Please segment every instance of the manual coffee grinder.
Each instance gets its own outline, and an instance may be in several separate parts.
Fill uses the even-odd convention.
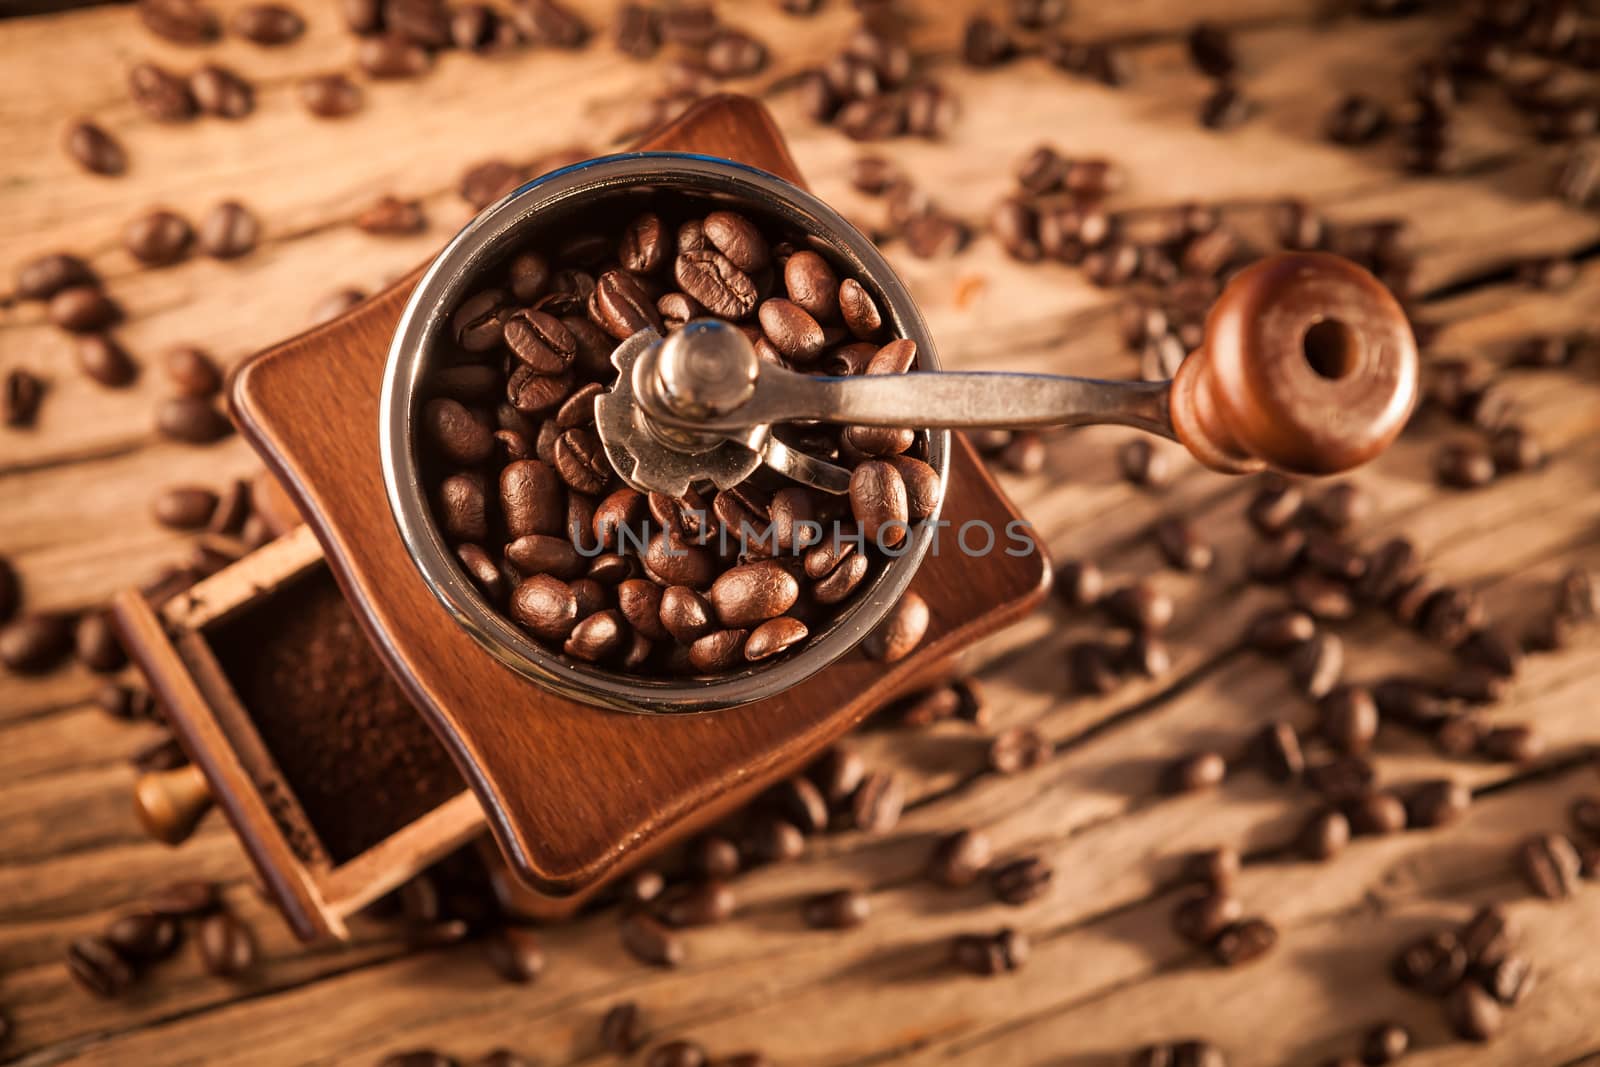
[[[141,780],[137,800],[148,825],[179,840],[213,800],[229,818],[273,898],[301,937],[344,936],[344,918],[488,828],[531,915],[565,915],[629,868],[718,819],[805,764],[873,709],[949,673],[961,649],[1028,612],[1046,592],[1050,568],[1042,555],[930,553],[932,522],[913,529],[908,550],[883,569],[847,611],[793,654],[716,677],[652,680],[590,668],[540,646],[486,603],[455,561],[430,517],[417,474],[415,427],[434,339],[480,269],[566,215],[656,189],[687,191],[788,223],[869,287],[898,335],[918,342],[919,371],[896,377],[807,377],[758,360],[741,332],[713,323],[684,328],[665,341],[646,330],[616,349],[617,382],[596,403],[597,426],[616,473],[635,488],[680,495],[691,484],[733,485],[761,466],[825,492],[841,492],[847,471],[784,446],[769,428],[797,420],[927,428],[927,458],[942,480],[940,519],[1001,529],[1019,518],[956,428],[1120,423],[1179,440],[1208,468],[1326,474],[1368,461],[1396,437],[1416,400],[1417,351],[1399,305],[1369,274],[1339,258],[1309,254],[1264,259],[1231,282],[1208,321],[1205,343],[1168,383],[1108,382],[1034,375],[943,373],[915,303],[872,244],[808,192],[767,112],[749,99],[706,99],[628,154],[577,164],[530,182],[481,214],[433,262],[347,314],[248,360],[232,382],[233,415],[307,522],[157,609],[135,592],[117,598],[119,626],[194,764]],[[393,759],[378,756],[346,777],[347,798],[311,805],[268,707],[244,694],[217,641],[278,597],[327,601],[369,639],[362,663],[382,665],[385,737],[424,723],[408,754],[431,783],[394,806],[394,824],[360,838],[332,832],[322,812],[392,794]],[[917,649],[892,665],[870,660],[859,647],[909,589],[926,601],[930,625]]]

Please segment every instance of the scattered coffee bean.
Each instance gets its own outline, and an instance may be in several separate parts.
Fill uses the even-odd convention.
[[[1405,1055],[1412,1047],[1411,1031],[1399,1023],[1385,1021],[1368,1030],[1363,1039],[1361,1057],[1363,1063],[1369,1067],[1381,1067],[1395,1062]]]
[[[169,265],[185,257],[194,236],[193,230],[184,218],[169,210],[157,209],[137,218],[126,227],[123,234],[123,246],[140,263],[151,266]]]
[[[1219,933],[1211,945],[1212,954],[1220,964],[1231,967],[1245,964],[1260,958],[1268,953],[1276,946],[1279,936],[1276,927],[1263,918],[1247,918],[1231,924]]]
[[[621,928],[622,942],[627,951],[642,962],[658,966],[669,967],[679,966],[685,960],[685,949],[679,936],[656,920],[641,912],[624,916]]]
[[[631,1001],[625,1001],[612,1006],[603,1017],[601,1025],[601,1044],[606,1051],[621,1055],[629,1055],[643,1047],[649,1039],[638,1004]]]
[[[232,432],[232,425],[226,417],[212,405],[208,398],[185,397],[170,397],[160,402],[156,408],[155,423],[157,432],[169,439],[191,444],[204,444],[219,440]]]
[[[1544,753],[1544,742],[1534,728],[1526,725],[1508,725],[1491,728],[1481,736],[1478,743],[1479,752],[1488,759],[1501,762],[1531,763]]]
[[[1019,726],[1010,728],[995,737],[989,748],[988,761],[991,768],[1002,774],[1014,774],[1039,766],[1048,761],[1053,754],[1053,745],[1040,731],[1033,727]]]
[[[1292,724],[1286,721],[1280,721],[1264,726],[1258,735],[1256,749],[1266,774],[1277,781],[1284,782],[1298,778],[1304,771],[1305,761],[1298,733]]]
[[[225,911],[220,911],[201,918],[196,931],[196,940],[202,964],[208,973],[221,977],[236,977],[253,967],[256,957],[256,944],[252,932],[239,920]]]
[[[177,346],[167,351],[163,358],[163,366],[167,377],[180,395],[201,398],[214,396],[222,387],[222,373],[210,356],[202,350],[189,346]]]
[[[1212,130],[1227,130],[1241,125],[1254,115],[1257,106],[1235,85],[1228,82],[1219,82],[1210,95],[1206,97],[1202,104],[1199,117],[1202,125]]]
[[[131,963],[148,963],[163,959],[171,955],[178,946],[181,932],[178,923],[170,917],[156,915],[149,912],[132,912],[114,920],[104,933],[104,939],[118,954]]]
[[[864,779],[853,795],[851,803],[852,820],[855,827],[865,833],[884,834],[892,830],[898,822],[905,802],[904,784],[899,777],[890,772],[870,772]]]
[[[1181,938],[1197,946],[1209,946],[1225,930],[1241,918],[1242,907],[1238,899],[1222,891],[1211,891],[1191,895],[1181,900],[1173,912],[1172,921],[1173,929]]]
[[[815,929],[849,929],[860,925],[869,917],[871,909],[870,899],[866,893],[853,889],[842,889],[807,898],[802,907],[802,918],[806,925]]]
[[[1313,700],[1319,700],[1333,690],[1342,675],[1344,659],[1343,644],[1338,635],[1321,630],[1290,654],[1290,666],[1296,686]]]
[[[656,1047],[645,1057],[644,1067],[706,1067],[708,1059],[703,1049],[695,1043],[685,1040],[675,1040]]]
[[[64,140],[65,150],[82,168],[90,172],[107,176],[115,176],[124,173],[127,168],[127,155],[120,142],[98,125],[86,120],[79,120],[68,128]]]
[[[1167,792],[1186,792],[1212,788],[1221,784],[1227,773],[1227,765],[1224,757],[1215,752],[1202,751],[1183,757],[1169,765],[1164,774],[1163,781]]]
[[[381,79],[393,79],[415,77],[427,72],[431,66],[431,56],[427,49],[409,39],[393,34],[365,38],[358,45],[356,55],[357,64],[371,77]]]
[[[1170,518],[1159,521],[1154,530],[1155,539],[1162,554],[1171,566],[1182,571],[1197,573],[1209,570],[1215,561],[1215,552],[1212,546],[1202,539],[1192,523],[1182,518]]]
[[[244,205],[232,200],[219,203],[202,220],[198,235],[200,246],[207,254],[219,259],[233,259],[244,255],[255,249],[260,229],[258,220]]]
[[[1102,599],[1101,604],[1115,623],[1141,632],[1159,633],[1165,630],[1172,620],[1174,609],[1172,598],[1148,581],[1141,580],[1119,588]]]
[[[1026,963],[1030,949],[1027,936],[1011,928],[1003,928],[993,934],[960,934],[952,941],[952,959],[957,967],[972,974],[988,976],[1017,971]]]
[[[1252,623],[1246,635],[1246,641],[1252,648],[1269,655],[1284,655],[1311,640],[1316,633],[1316,626],[1311,616],[1302,611],[1291,609],[1272,609],[1258,616]]]
[[[544,952],[533,931],[509,926],[491,932],[483,943],[485,956],[492,969],[506,981],[517,984],[525,984],[535,981],[543,971],[545,964]]]
[[[298,12],[287,6],[274,3],[259,3],[238,10],[229,21],[229,28],[235,33],[259,45],[274,46],[285,44],[297,39],[304,32],[305,24]]]
[[[132,968],[108,941],[99,937],[85,937],[72,942],[67,953],[67,964],[70,975],[81,986],[97,997],[108,999],[122,994],[133,984],[135,976]]]
[[[1009,905],[1018,906],[1028,903],[1040,897],[1047,891],[1054,873],[1053,868],[1040,856],[1027,856],[996,867],[989,874],[990,888],[996,899]]]
[[[1119,447],[1117,454],[1118,464],[1124,478],[1132,484],[1152,489],[1165,487],[1173,478],[1172,464],[1167,450],[1160,448],[1147,439],[1142,437],[1130,440]]]
[[[1485,1042],[1491,1039],[1500,1028],[1502,1012],[1495,1000],[1478,983],[1469,981],[1460,984],[1450,995],[1447,1005],[1447,1014],[1452,1028],[1459,1037],[1472,1041]]]
[[[1348,843],[1351,835],[1351,828],[1347,818],[1341,811],[1329,809],[1319,812],[1312,817],[1301,830],[1297,840],[1298,849],[1307,858],[1320,861],[1329,859],[1341,852]]]
[[[1406,817],[1408,825],[1420,828],[1430,828],[1449,824],[1459,818],[1471,804],[1471,791],[1464,786],[1450,779],[1440,779],[1423,783],[1415,788],[1408,799]]]
[[[909,655],[917,646],[925,635],[930,622],[930,614],[925,600],[918,593],[907,591],[867,639],[863,647],[868,656],[883,663],[895,663]]]
[[[363,101],[363,93],[359,86],[340,72],[306,77],[298,83],[297,90],[301,103],[312,115],[322,118],[339,118],[347,116],[359,110]]]
[[[190,91],[201,113],[229,119],[240,119],[254,111],[254,91],[251,85],[232,70],[215,64],[207,64],[195,71],[189,78]]]
[[[1362,795],[1346,804],[1347,815],[1354,833],[1369,835],[1386,835],[1406,829],[1407,809],[1403,801],[1393,793],[1382,791],[1374,791]]]
[[[0,628],[0,663],[15,673],[34,674],[46,672],[60,663],[74,649],[74,629],[71,620],[64,616],[52,614],[21,615]]]
[[[964,888],[973,884],[987,868],[992,854],[989,838],[980,830],[963,830],[944,838],[935,849],[927,869],[928,878],[937,884],[950,888]]]
[[[1521,844],[1517,854],[1523,877],[1530,889],[1539,896],[1548,900],[1564,899],[1576,891],[1580,876],[1581,860],[1571,840],[1564,835],[1551,833],[1532,836]]]
[[[1531,964],[1524,956],[1508,954],[1476,969],[1474,977],[1495,1000],[1504,1005],[1514,1006],[1522,1001],[1532,990],[1536,983]]]
[[[177,44],[190,45],[206,44],[216,40],[220,34],[220,25],[214,12],[198,0],[138,0],[137,12],[144,27],[157,36]]]
[[[120,344],[106,334],[84,334],[77,341],[75,347],[76,362],[84,374],[104,386],[115,388],[129,385],[137,376],[138,368]]]
[[[103,611],[91,611],[80,617],[75,628],[74,643],[78,659],[90,670],[96,673],[104,674],[116,672],[126,665],[127,657],[112,627],[109,614]]]
[[[1433,996],[1442,997],[1455,988],[1465,974],[1469,962],[1467,953],[1454,933],[1441,932],[1422,937],[1402,949],[1393,962],[1392,969],[1395,978],[1402,984]]]
[[[156,121],[169,123],[183,121],[193,118],[198,109],[186,81],[154,63],[144,62],[136,65],[129,71],[129,84],[130,94],[135,104]]]

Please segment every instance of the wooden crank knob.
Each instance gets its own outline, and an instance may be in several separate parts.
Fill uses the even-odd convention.
[[[188,764],[171,770],[145,773],[138,778],[134,792],[135,811],[142,825],[151,836],[169,845],[179,845],[191,835],[199,822],[212,807],[213,799],[208,782],[198,765]]]
[[[1203,346],[1182,362],[1172,384],[1170,415],[1179,440],[1206,466],[1229,473],[1246,473],[1270,467],[1301,474],[1330,474],[1363,464],[1387,448],[1405,425],[1417,399],[1419,370],[1416,346],[1406,315],[1392,294],[1370,273],[1344,258],[1324,253],[1285,253],[1266,257],[1239,273],[1224,289],[1207,318]]]

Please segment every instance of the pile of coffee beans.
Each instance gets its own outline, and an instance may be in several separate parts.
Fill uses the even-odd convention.
[[[885,18],[869,18],[849,36],[842,49],[821,68],[804,72],[798,81],[805,111],[816,121],[831,124],[856,141],[879,141],[907,135],[936,139],[945,134],[956,117],[955,99],[942,84],[918,71],[918,61],[905,41],[903,22],[892,16]]]
[[[1490,1040],[1502,1025],[1504,1009],[1517,1006],[1534,987],[1534,972],[1527,958],[1515,951],[1515,934],[1505,910],[1495,904],[1480,909],[1466,924],[1426,935],[1405,946],[1394,959],[1391,972],[1399,984],[1444,1001],[1447,1020],[1458,1037],[1479,1042]]]
[[[680,500],[623,486],[611,469],[594,426],[595,399],[615,377],[610,351],[642,328],[668,333],[694,318],[717,317],[746,331],[762,359],[796,369],[837,374],[899,374],[915,366],[916,344],[892,337],[878,300],[857,278],[844,276],[799,235],[782,232],[735,211],[664,199],[630,218],[620,232],[586,228],[513,255],[500,276],[464,300],[454,312],[445,351],[425,384],[422,417],[425,477],[440,528],[485,596],[532,635],[576,660],[650,674],[714,674],[784,654],[844,609],[885,559],[936,506],[937,476],[925,459],[927,438],[911,429],[819,426],[781,429],[792,446],[852,469],[849,494],[838,498],[761,472],[730,490],[699,489]],[[915,595],[905,597],[866,644],[868,653],[889,662],[907,655],[928,628],[927,606]]]
[[[203,967],[210,975],[233,978],[246,974],[255,965],[257,950],[252,930],[226,909],[216,886],[210,882],[178,882],[153,892],[141,907],[118,917],[100,934],[78,938],[67,950],[67,967],[74,981],[97,997],[112,998],[124,994],[149,967],[171,956],[180,946],[187,932],[192,935]]]
[[[1240,902],[1233,892],[1234,883],[1241,866],[1240,856],[1234,849],[1223,847],[1192,857],[1185,873],[1198,885],[1180,898],[1172,913],[1172,928],[1183,940],[1208,951],[1218,965],[1231,967],[1253,962],[1269,953],[1278,943],[1278,930],[1264,917],[1244,916]]]

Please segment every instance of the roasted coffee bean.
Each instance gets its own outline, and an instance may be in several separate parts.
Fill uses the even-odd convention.
[[[1030,946],[1025,934],[1010,928],[1003,928],[993,934],[959,934],[952,942],[952,961],[957,967],[972,974],[990,976],[1019,970],[1027,962]]]
[[[855,889],[842,889],[809,897],[802,906],[802,919],[807,926],[816,929],[847,929],[859,926],[870,916],[871,908],[870,899],[866,893]]]
[[[1346,803],[1346,811],[1353,831],[1358,834],[1379,835],[1395,833],[1405,829],[1408,812],[1403,801],[1392,793],[1380,791],[1366,793]]]
[[[1452,780],[1441,779],[1425,783],[1415,788],[1408,800],[1407,811],[1408,824],[1417,827],[1437,827],[1453,822],[1466,811],[1471,802],[1471,792],[1464,786]]]
[[[1232,35],[1227,29],[1213,23],[1201,22],[1193,27],[1186,38],[1189,57],[1196,69],[1211,78],[1222,79],[1230,77],[1239,68]]]
[[[1242,907],[1238,899],[1224,892],[1212,891],[1189,896],[1180,901],[1172,914],[1172,925],[1175,932],[1186,941],[1199,946],[1209,946],[1222,932],[1242,917]]]
[[[509,535],[512,539],[533,534],[554,535],[562,533],[565,519],[564,488],[561,478],[553,467],[539,460],[518,460],[506,466],[499,475],[499,496],[502,515]]]
[[[86,120],[81,120],[74,123],[68,128],[63,143],[68,154],[83,168],[89,172],[109,176],[121,175],[127,168],[127,155],[120,142],[98,125]]]
[[[1552,833],[1536,835],[1525,840],[1518,849],[1518,860],[1524,880],[1534,893],[1547,900],[1560,900],[1572,895],[1577,889],[1581,871],[1580,857],[1571,840],[1564,835]]]
[[[661,593],[660,622],[673,638],[682,643],[692,643],[711,633],[714,626],[713,608],[705,598],[691,588],[681,585],[672,585]]]
[[[385,195],[356,215],[356,226],[365,232],[377,235],[409,235],[419,233],[426,229],[426,219],[423,213],[420,201],[403,199],[390,195]]]
[[[1220,785],[1227,773],[1227,763],[1219,753],[1206,751],[1194,753],[1176,760],[1167,767],[1163,775],[1163,786],[1169,792],[1184,792],[1212,788]]]
[[[941,840],[929,860],[927,875],[931,881],[948,888],[964,888],[975,883],[988,867],[992,853],[989,837],[980,830],[963,830]]]
[[[1087,641],[1074,643],[1068,650],[1067,665],[1072,688],[1075,692],[1092,695],[1106,695],[1118,688],[1121,680],[1117,672],[1112,651],[1100,642]]]
[[[371,77],[383,79],[415,77],[427,72],[431,65],[430,53],[422,46],[396,33],[366,38],[359,42],[356,52],[357,64]]]
[[[1252,622],[1246,634],[1246,643],[1264,654],[1278,656],[1288,654],[1311,640],[1317,632],[1315,622],[1308,613],[1295,609],[1272,609],[1261,614]]]
[[[1356,800],[1368,792],[1375,777],[1375,771],[1371,763],[1364,758],[1355,756],[1344,756],[1309,765],[1305,777],[1308,785],[1329,800],[1336,803],[1348,803]]]
[[[186,530],[202,528],[209,523],[219,503],[218,495],[209,489],[198,487],[176,487],[162,492],[153,500],[152,511],[157,522],[174,529]]]
[[[1292,577],[1289,586],[1289,593],[1295,604],[1318,620],[1340,621],[1353,617],[1356,607],[1349,585],[1339,580],[1327,578],[1319,574],[1303,573]]]
[[[1300,514],[1304,500],[1303,494],[1296,486],[1286,484],[1264,488],[1256,493],[1247,508],[1247,517],[1257,530],[1265,534],[1281,533],[1293,523]]]
[[[1172,598],[1147,581],[1141,580],[1122,587],[1105,596],[1100,602],[1112,620],[1118,624],[1146,633],[1159,633],[1165,630],[1172,620],[1174,609]]]
[[[1307,858],[1320,861],[1329,859],[1341,852],[1348,843],[1351,835],[1351,828],[1347,818],[1341,811],[1331,809],[1318,812],[1312,816],[1301,830],[1297,839],[1298,850]]]
[[[228,119],[240,119],[254,111],[254,91],[250,84],[232,70],[215,64],[206,64],[189,76],[189,88],[200,112]]]
[[[727,920],[734,912],[736,904],[733,892],[725,883],[714,881],[672,886],[654,902],[653,912],[661,920],[672,927],[689,927],[710,925]]]
[[[637,1004],[631,1001],[625,1001],[612,1006],[602,1019],[600,1033],[601,1044],[606,1051],[620,1055],[628,1055],[643,1047],[648,1039],[648,1033],[642,1018],[642,1014]]]
[[[1368,563],[1366,557],[1354,548],[1324,531],[1313,529],[1306,534],[1303,561],[1307,567],[1321,576],[1352,587],[1345,590],[1347,595],[1353,592],[1353,583],[1365,574]]]
[[[163,366],[167,377],[181,396],[204,398],[214,396],[222,387],[222,373],[210,356],[202,350],[189,346],[177,346],[168,350],[163,358]]]
[[[1366,571],[1356,583],[1355,592],[1360,599],[1369,603],[1387,603],[1397,595],[1406,583],[1415,579],[1418,569],[1418,558],[1414,546],[1405,538],[1395,538],[1387,542],[1370,556]]]
[[[1515,675],[1521,663],[1522,653],[1520,645],[1500,628],[1485,627],[1474,632],[1456,648],[1456,656],[1467,664],[1482,668],[1501,678],[1509,678]]]
[[[196,930],[196,942],[204,969],[211,975],[222,977],[233,977],[242,974],[254,965],[256,957],[256,942],[250,929],[229,913],[221,911],[206,916],[200,920]]]
[[[644,1067],[706,1067],[709,1061],[703,1049],[695,1043],[684,1040],[675,1040],[661,1045],[652,1050],[644,1060]]]
[[[1362,1062],[1369,1067],[1381,1067],[1399,1060],[1412,1048],[1411,1032],[1399,1023],[1385,1021],[1368,1030],[1363,1039],[1361,1057]]]
[[[713,631],[693,642],[690,646],[688,654],[689,663],[698,671],[704,674],[712,674],[732,669],[742,661],[742,649],[748,637],[748,631],[741,629]]]
[[[1502,1022],[1502,1012],[1494,998],[1474,981],[1460,983],[1450,995],[1447,1005],[1447,1016],[1454,1032],[1460,1037],[1471,1041],[1486,1042],[1498,1032]]]
[[[758,301],[758,293],[750,276],[736,266],[718,250],[708,250],[680,253],[675,262],[674,277],[682,290],[715,315],[730,320],[742,319],[754,310]]]
[[[232,432],[232,425],[226,417],[212,405],[208,398],[185,397],[169,397],[158,404],[155,415],[156,431],[168,439],[193,444],[204,444],[219,440]]]
[[[1281,782],[1298,778],[1305,770],[1305,761],[1298,734],[1291,723],[1283,720],[1263,726],[1257,738],[1256,749],[1266,775]]]
[[[814,317],[798,304],[782,298],[772,298],[761,304],[758,317],[765,337],[785,359],[801,364],[809,364],[817,359],[826,344],[825,332]]]
[[[1333,690],[1342,675],[1344,660],[1343,643],[1337,635],[1327,632],[1318,632],[1312,638],[1296,648],[1290,655],[1289,664],[1296,686],[1313,700],[1319,700]]]
[[[513,592],[510,604],[512,617],[539,637],[552,641],[565,641],[575,625],[577,617],[577,601],[571,587],[557,578],[547,575],[535,575],[521,582]]]
[[[702,879],[715,880],[731,878],[740,871],[740,858],[737,846],[729,839],[712,833],[695,839],[687,846],[685,859],[689,869]]]
[[[104,334],[85,334],[78,339],[75,346],[75,360],[83,373],[100,384],[114,388],[129,385],[137,376],[138,368],[126,352],[115,340]]]
[[[219,37],[220,28],[216,15],[210,8],[196,0],[138,0],[137,11],[141,22],[153,34],[178,44],[191,45],[210,43]]]
[[[124,959],[132,963],[154,962],[170,956],[180,941],[180,928],[173,918],[140,911],[126,914],[113,921],[104,934],[104,940]]]
[[[1158,548],[1171,566],[1179,570],[1194,573],[1208,571],[1215,562],[1215,552],[1211,545],[1202,539],[1192,523],[1182,518],[1172,517],[1158,522],[1154,528],[1154,535]]]
[[[75,630],[75,646],[78,658],[91,671],[103,674],[116,672],[126,665],[127,657],[111,625],[109,613],[101,611],[92,611],[79,618]]]
[[[293,8],[273,3],[260,3],[238,10],[229,21],[229,28],[235,33],[263,46],[274,46],[288,43],[300,37],[305,28],[304,20]]]
[[[574,428],[563,433],[556,443],[555,454],[557,471],[570,487],[580,492],[595,494],[605,490],[612,478],[612,472],[598,437],[587,428]]]
[[[1100,601],[1105,583],[1103,570],[1095,563],[1088,561],[1068,561],[1056,567],[1054,585],[1057,593],[1071,607],[1082,609],[1092,606]]]
[[[886,834],[898,823],[905,800],[905,788],[899,777],[889,772],[872,772],[866,775],[851,798],[851,811],[852,823],[857,829],[870,834]]]
[[[463,466],[475,466],[486,462],[493,454],[495,442],[490,424],[486,418],[452,399],[436,398],[425,405],[423,412],[423,426],[429,440],[449,462]]]
[[[1257,109],[1255,103],[1244,95],[1242,91],[1234,84],[1225,81],[1217,83],[1214,89],[1202,103],[1199,118],[1202,125],[1212,130],[1227,130],[1241,125],[1253,116]]]
[[[799,620],[787,617],[780,617],[765,622],[755,627],[751,632],[744,649],[745,658],[752,662],[758,662],[780,654],[799,645],[809,634],[808,628]]]
[[[340,72],[302,78],[296,88],[302,105],[313,115],[322,118],[338,118],[347,116],[359,110],[363,101],[363,93],[359,86]]]
[[[1264,918],[1247,918],[1233,923],[1220,932],[1211,945],[1211,952],[1219,964],[1231,967],[1245,964],[1260,958],[1270,952],[1277,944],[1278,932],[1275,926]]]
[[[645,914],[636,912],[624,916],[621,926],[622,945],[629,953],[642,962],[663,967],[677,967],[684,961],[686,954],[681,937],[655,919]]]
[[[1337,750],[1348,755],[1361,755],[1369,750],[1378,731],[1379,717],[1377,706],[1369,690],[1359,686],[1343,685],[1333,690],[1319,701],[1320,722],[1319,729],[1321,735]]]
[[[791,822],[773,815],[765,814],[754,817],[740,841],[743,854],[748,861],[756,863],[771,863],[795,859],[805,851],[804,835]]]
[[[577,622],[562,649],[568,655],[586,662],[601,662],[621,652],[630,636],[628,628],[620,613],[612,608],[595,612]]]
[[[524,0],[513,9],[512,15],[525,37],[532,43],[568,50],[580,49],[590,37],[590,30],[584,19],[571,9],[553,0]]]
[[[187,252],[194,236],[191,226],[184,218],[169,210],[157,209],[137,218],[126,227],[123,233],[123,243],[128,252],[141,263],[152,266],[168,265],[182,259]]]
[[[921,642],[929,626],[930,614],[925,600],[916,592],[906,591],[862,644],[863,650],[869,658],[887,664],[895,663],[909,655]]]
[[[1425,936],[1405,947],[1394,960],[1392,968],[1395,978],[1403,985],[1416,989],[1429,995],[1442,997],[1455,988],[1465,974],[1468,964],[1468,954],[1455,934],[1446,931]]]
[[[846,327],[853,336],[864,341],[874,340],[883,328],[883,320],[876,301],[866,289],[853,278],[846,278],[840,283],[838,294],[840,313]]]
[[[99,937],[85,937],[72,942],[67,953],[67,965],[70,975],[78,984],[97,997],[109,999],[122,994],[133,984],[135,977],[132,967],[106,939]]]
[[[72,621],[64,616],[52,614],[22,615],[0,628],[0,663],[14,672],[24,674],[42,673],[54,667],[70,653],[74,646],[74,632]]]
[[[1219,890],[1230,888],[1239,875],[1243,862],[1238,851],[1230,846],[1220,846],[1192,854],[1185,861],[1183,873],[1186,880],[1199,882]]]
[[[641,283],[631,274],[625,271],[607,271],[598,279],[591,303],[591,317],[616,340],[625,340],[641,330],[649,328],[659,333],[665,329],[653,301]]]
[[[186,81],[154,63],[144,62],[136,65],[129,71],[129,90],[134,103],[149,116],[159,122],[178,122],[193,118],[198,109]]]
[[[577,353],[577,341],[565,324],[554,316],[542,311],[524,309],[514,312],[505,319],[502,334],[505,343],[516,358],[540,375],[560,375],[571,366]]]
[[[1441,485],[1452,488],[1467,489],[1482,487],[1493,481],[1496,471],[1494,460],[1488,450],[1477,442],[1457,442],[1441,447],[1435,454],[1434,467],[1437,480]]]
[[[49,300],[64,289],[75,286],[95,286],[99,283],[92,269],[79,257],[64,253],[51,253],[26,261],[18,268],[16,276],[16,292],[19,297],[29,300]]]
[[[1435,592],[1424,601],[1420,610],[1419,627],[1425,636],[1448,648],[1457,648],[1473,633],[1482,627],[1485,620],[1481,599],[1471,592],[1450,587],[1446,587]]]
[[[1491,903],[1479,909],[1470,920],[1461,927],[1457,935],[1467,955],[1469,967],[1487,967],[1499,962],[1511,951],[1513,933],[1509,916],[1501,905]]]
[[[1171,481],[1172,473],[1170,459],[1165,450],[1158,449],[1149,441],[1143,438],[1135,438],[1121,445],[1117,452],[1118,464],[1124,478],[1131,483],[1145,488],[1162,488]]]
[[[1054,754],[1054,746],[1046,736],[1033,726],[1014,726],[1003,733],[997,734],[989,746],[989,766],[1002,774],[1017,774],[1042,765]]]
[[[1019,906],[1037,899],[1046,893],[1054,873],[1053,869],[1041,856],[1028,856],[1007,863],[993,869],[989,874],[990,889],[997,900],[1010,905]]]
[[[953,686],[939,686],[920,693],[898,708],[898,725],[914,728],[926,728],[938,722],[956,719],[961,702],[961,696]]]
[[[1537,469],[1544,462],[1544,452],[1538,442],[1527,430],[1519,426],[1507,426],[1496,431],[1491,439],[1490,448],[1496,474],[1517,473]]]

